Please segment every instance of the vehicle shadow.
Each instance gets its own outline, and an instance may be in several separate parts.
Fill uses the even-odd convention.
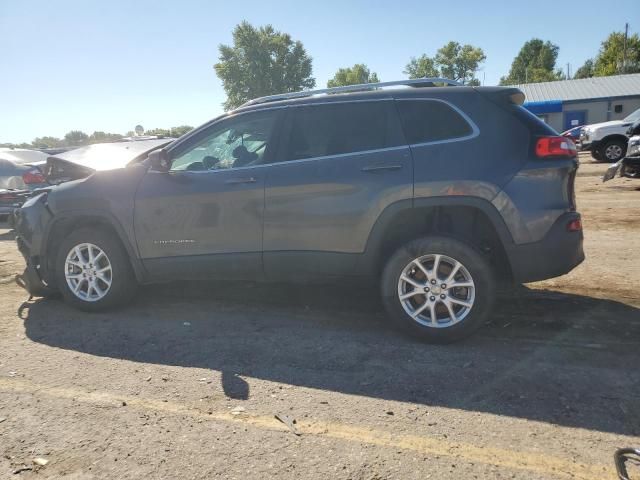
[[[249,385],[239,376],[250,377],[337,392],[523,418],[562,425],[632,435],[640,435],[640,427],[636,413],[640,411],[640,379],[636,369],[640,340],[640,309],[614,301],[522,287],[499,298],[492,320],[478,335],[462,343],[444,346],[422,344],[389,328],[375,291],[356,288],[204,283],[182,283],[144,288],[136,305],[111,313],[89,314],[78,312],[55,300],[36,300],[23,313],[27,336],[33,341],[59,348],[139,362],[211,369],[222,372],[222,389],[230,398],[243,399],[250,397]]]

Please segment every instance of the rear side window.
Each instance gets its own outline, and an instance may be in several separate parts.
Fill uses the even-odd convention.
[[[466,137],[472,134],[473,130],[470,124],[462,115],[449,105],[443,102],[435,100],[398,100],[397,105],[406,139],[409,144],[416,144],[440,141]]]
[[[403,144],[401,129],[391,101],[377,101],[375,102],[353,102],[330,104],[322,104],[291,108],[290,131],[284,157],[287,161],[360,152],[398,146]]]

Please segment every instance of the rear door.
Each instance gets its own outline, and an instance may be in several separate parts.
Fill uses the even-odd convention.
[[[262,276],[262,230],[264,207],[264,183],[266,170],[263,164],[272,155],[272,140],[275,136],[282,109],[268,109],[262,111],[239,114],[216,123],[196,135],[190,140],[168,151],[173,163],[170,172],[147,172],[139,187],[136,196],[134,225],[140,254],[148,271],[156,279],[195,278],[252,279]]]
[[[277,155],[278,162],[269,166],[265,186],[264,257],[265,273],[270,278],[340,274],[358,275],[355,265],[358,255],[364,252],[368,237],[377,218],[386,207],[398,201],[412,198],[413,181],[412,162],[409,149],[405,144],[393,100],[377,100],[323,103],[288,107],[281,151]]]

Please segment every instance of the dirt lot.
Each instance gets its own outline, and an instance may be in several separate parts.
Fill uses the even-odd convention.
[[[27,295],[11,282],[23,264],[8,229],[0,229],[0,478],[197,478],[468,479],[615,478],[611,459],[616,447],[640,445],[640,376],[637,371],[640,340],[640,262],[638,258],[640,219],[640,181],[618,179],[603,185],[598,178],[606,168],[585,158],[578,177],[578,203],[584,217],[587,261],[568,276],[529,285],[501,298],[490,323],[475,338],[458,345],[433,346],[416,343],[388,328],[375,292],[344,289],[279,286],[168,285],[144,289],[135,305],[116,312],[88,315],[73,310],[56,300],[36,300],[19,309]],[[296,420],[294,434],[275,414]],[[37,456],[49,461],[44,467],[32,463]]]

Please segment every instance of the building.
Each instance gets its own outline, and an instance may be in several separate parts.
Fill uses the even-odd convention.
[[[624,118],[636,110],[640,108],[640,73],[605,77],[599,77],[528,84],[514,85],[525,93],[525,102],[524,106],[560,132],[576,126],[591,124]]]

